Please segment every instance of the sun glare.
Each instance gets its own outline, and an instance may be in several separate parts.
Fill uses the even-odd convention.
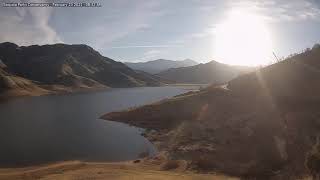
[[[270,33],[262,17],[254,13],[247,11],[239,9],[234,9],[229,12],[227,18],[224,22],[218,25],[216,31],[214,39],[215,45],[214,57],[218,58],[218,60],[224,63],[236,65],[242,65],[253,66],[262,65],[266,64],[270,62],[272,57],[272,43]]]

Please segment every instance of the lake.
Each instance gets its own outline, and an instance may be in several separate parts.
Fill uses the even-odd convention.
[[[0,166],[18,166],[51,162],[70,160],[99,161],[119,161],[130,160],[138,158],[140,153],[147,152],[152,154],[157,151],[148,140],[141,136],[141,129],[131,127],[125,124],[98,119],[100,116],[108,112],[120,110],[153,102],[189,91],[181,87],[144,87],[140,88],[131,88],[111,89],[103,91],[86,93],[79,93],[64,95],[55,95],[35,97],[27,97],[14,100],[0,104]]]

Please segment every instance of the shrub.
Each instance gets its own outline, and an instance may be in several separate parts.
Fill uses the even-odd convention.
[[[179,166],[179,162],[174,160],[168,160],[162,164],[160,168],[162,170],[170,170],[177,169]]]
[[[313,179],[319,179],[320,173],[320,146],[319,137],[317,137],[316,143],[313,147],[311,151],[308,153],[307,154],[305,164],[307,168],[313,177]]]

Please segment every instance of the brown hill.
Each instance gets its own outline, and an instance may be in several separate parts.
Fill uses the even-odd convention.
[[[110,87],[125,87],[151,85],[159,85],[160,83],[142,75],[129,68],[123,64],[101,55],[97,51],[86,45],[69,45],[63,44],[45,45],[41,46],[35,45],[26,47],[22,46],[20,47],[11,43],[2,43],[0,46],[0,58],[5,65],[7,66],[9,71],[16,75],[42,83],[49,84],[60,84],[68,86],[73,86],[80,82],[80,84],[91,86],[98,83]]]
[[[220,63],[215,61],[210,61],[212,62],[186,67],[174,68],[161,72],[156,75],[163,79],[169,80],[178,83],[186,83],[207,84],[218,84],[225,83],[243,73],[253,71],[254,68],[239,66],[232,66]]]
[[[259,93],[268,94],[275,97],[315,98],[320,98],[320,47],[316,46],[313,49],[289,58],[279,63],[269,66],[258,71],[254,73],[244,75],[229,82],[228,84],[228,88],[239,93],[244,94],[250,95]]]
[[[40,87],[29,80],[21,77],[15,76],[7,72],[2,68],[0,66],[0,100],[4,100],[17,96],[39,95],[42,95],[51,93],[51,91]]]
[[[23,90],[29,94],[34,94],[35,89],[30,89],[30,87],[45,89],[47,92],[52,91],[72,91],[82,89],[93,89],[109,87],[123,87],[146,86],[157,86],[163,84],[152,76],[145,73],[136,72],[125,65],[103,56],[89,46],[83,45],[73,45],[59,44],[38,46],[38,45],[20,47],[15,44],[6,42],[7,43],[0,43],[0,57],[1,79],[1,87],[2,91],[15,89],[18,91]]]
[[[216,171],[239,176],[254,177],[260,179],[266,178],[283,179],[296,179],[312,172],[319,172],[320,157],[318,148],[320,127],[320,93],[319,89],[320,77],[317,70],[320,66],[320,48],[315,48],[310,51],[297,55],[286,60],[230,81],[228,87],[210,87],[198,92],[181,95],[168,100],[164,100],[157,103],[136,108],[121,112],[115,112],[104,115],[103,119],[128,123],[135,126],[156,130],[146,132],[146,137],[156,144],[160,150],[167,151],[169,159],[181,159],[189,161],[189,168],[201,171]]]

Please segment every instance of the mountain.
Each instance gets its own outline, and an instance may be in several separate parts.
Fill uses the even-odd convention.
[[[320,154],[320,110],[320,46],[315,47],[303,53],[290,57],[283,61],[238,77],[230,81],[226,87],[212,86],[197,92],[190,92],[155,103],[123,111],[108,113],[101,118],[121,122],[148,129],[144,135],[156,145],[160,151],[166,152],[168,160],[184,160],[188,162],[188,168],[202,172],[219,172],[234,176],[243,177],[250,179],[299,179],[306,176],[319,174]]]
[[[140,62],[134,63],[126,62],[125,64],[129,67],[133,69],[143,71],[151,74],[155,74],[168,69],[173,68],[183,67],[192,66],[198,64],[198,63],[192,60],[188,59],[180,61],[176,61],[163,59],[157,59],[159,60],[155,60],[146,62]]]
[[[252,68],[241,66],[234,66],[223,64],[215,61],[211,61],[205,64],[199,64],[194,66],[175,68],[174,68],[155,74],[161,78],[173,81],[177,83],[196,83],[203,84],[212,83],[217,84],[224,83],[234,78],[240,74],[243,73],[248,72],[254,68]]]
[[[46,86],[46,89],[54,90],[55,88],[72,90],[93,88],[118,87],[152,86],[156,86],[161,84],[160,82],[151,76],[137,72],[129,68],[125,65],[103,56],[87,45],[74,45],[60,44],[37,46],[39,45],[25,46],[20,46],[7,42],[0,44],[1,74],[3,84],[9,84],[4,82],[4,79],[10,79],[14,81],[19,79],[20,82],[34,86],[42,87]],[[2,90],[11,88],[3,85]]]

